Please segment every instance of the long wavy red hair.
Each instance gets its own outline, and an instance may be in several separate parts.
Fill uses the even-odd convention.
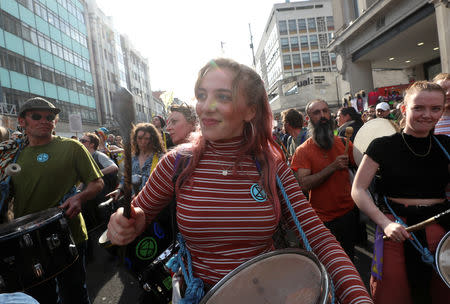
[[[234,77],[232,83],[233,101],[239,92],[243,94],[249,107],[255,107],[255,117],[249,122],[245,123],[242,136],[246,139],[238,152],[236,167],[242,158],[249,155],[256,158],[261,166],[261,177],[260,182],[274,203],[274,210],[278,220],[280,216],[280,205],[277,193],[276,180],[276,176],[277,162],[283,159],[283,154],[279,149],[272,136],[272,124],[273,118],[264,84],[261,78],[254,70],[247,66],[236,62],[230,59],[220,58],[208,62],[199,72],[195,87],[196,93],[206,73],[214,69],[227,69],[232,72]],[[193,141],[190,151],[190,159],[189,163],[181,172],[176,184],[176,191],[187,180],[197,165],[205,149],[206,141],[200,133]]]

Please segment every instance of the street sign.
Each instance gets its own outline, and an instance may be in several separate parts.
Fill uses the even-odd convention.
[[[69,114],[69,123],[70,131],[73,132],[77,133],[78,132],[82,133],[83,132],[82,123],[81,114],[77,113],[71,113],[73,114]]]

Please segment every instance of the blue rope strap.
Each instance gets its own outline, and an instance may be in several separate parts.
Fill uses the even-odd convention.
[[[278,175],[276,177],[277,184],[281,191],[284,199],[290,212],[293,219],[302,238],[304,245],[307,250],[308,251],[312,252],[312,249],[309,243],[306,235],[302,228],[300,223],[292,206],[286,192],[284,187]],[[331,303],[334,304],[335,302],[335,292],[334,285],[332,280],[330,280],[332,296]]]
[[[198,304],[204,295],[204,284],[202,280],[193,276],[192,263],[191,257],[190,253],[185,244],[184,238],[182,237],[181,233],[177,233],[177,237],[179,244],[179,249],[178,253],[169,260],[165,265],[173,271],[171,272],[177,272],[181,268],[183,276],[186,282],[187,287],[185,292],[185,296],[180,300],[179,304]],[[183,257],[187,260],[187,264],[188,268],[187,271],[183,261]]]
[[[414,233],[410,232],[410,233],[413,238],[413,240],[409,239],[410,242],[414,247],[417,251],[418,250],[421,255],[421,258],[423,262],[427,263],[432,265],[436,271],[436,267],[434,262],[434,258],[433,256],[427,247],[422,246],[421,244],[414,234]],[[391,207],[386,198],[386,196],[382,197],[384,198],[385,203],[389,210],[396,220],[396,222],[400,224],[405,227],[407,227],[407,225],[403,222],[401,218],[399,218]]]
[[[446,149],[443,146],[438,139],[434,136],[432,136],[433,138],[442,150],[446,156],[448,160],[450,160],[450,156]]]

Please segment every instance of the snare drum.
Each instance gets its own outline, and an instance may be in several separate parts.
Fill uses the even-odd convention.
[[[0,292],[8,292],[21,291],[35,286],[55,276],[75,262],[78,257],[78,253],[70,231],[67,220],[64,218],[62,209],[52,208],[43,211],[18,218],[8,223],[0,225]]]
[[[141,287],[147,292],[143,295],[144,303],[161,304],[166,304],[171,303],[172,295],[172,280],[171,273],[165,265],[171,255],[174,246],[171,246],[160,255],[137,276]]]
[[[144,232],[140,235],[132,242],[126,246],[126,249],[124,262],[127,269],[137,278],[143,270],[168,249],[174,240],[174,236],[172,224],[172,214],[174,206],[172,202],[160,212],[154,221],[149,224]],[[117,250],[118,246],[113,245],[107,238],[107,229],[100,237],[98,241],[101,247],[105,248],[112,255],[117,256],[118,254]]]
[[[448,287],[450,288],[450,230],[444,236],[439,243],[435,255],[436,267],[439,274]]]
[[[125,267],[130,271],[132,275],[138,278],[142,271],[160,256],[172,244],[173,240],[172,233],[163,227],[157,220],[148,225],[146,230],[132,242],[126,246],[125,259],[124,258]],[[111,254],[117,256],[118,254],[117,250],[118,246],[113,245],[106,237],[107,230],[99,238],[99,245],[104,248]]]
[[[231,272],[221,280],[205,295],[200,304],[220,304],[239,303],[254,304],[269,303],[274,304],[278,303],[282,304],[297,303],[310,304],[315,303],[326,304],[331,300],[330,291],[330,280],[324,267],[313,253],[301,249],[289,248],[263,254],[248,261]]]

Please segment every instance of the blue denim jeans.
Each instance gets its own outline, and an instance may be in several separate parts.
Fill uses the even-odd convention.
[[[77,246],[79,257],[73,264],[55,278],[27,290],[26,293],[34,297],[40,304],[91,304],[89,297],[86,284],[86,276],[85,259],[87,247],[87,241],[76,245]]]
[[[21,292],[17,292],[13,293],[8,293],[0,294],[0,303],[5,304],[40,304],[34,298]]]

